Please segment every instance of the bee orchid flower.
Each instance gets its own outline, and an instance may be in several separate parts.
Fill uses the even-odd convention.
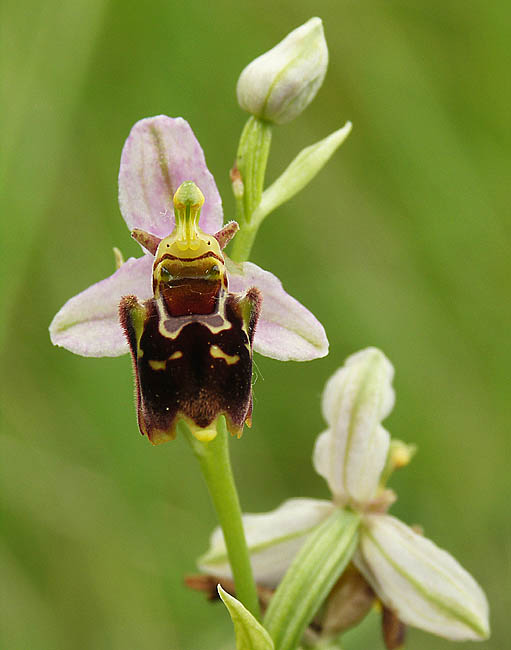
[[[199,439],[207,440],[214,436],[217,416],[225,415],[230,432],[239,435],[246,420],[250,424],[252,350],[279,360],[309,360],[327,355],[328,342],[322,325],[302,304],[286,293],[277,277],[249,262],[234,264],[221,251],[236,232],[238,224],[231,222],[224,227],[221,200],[213,177],[207,168],[203,152],[186,120],[161,116],[140,120],[133,127],[122,152],[119,177],[119,202],[122,215],[129,229],[144,251],[142,257],[129,259],[109,277],[93,285],[67,301],[50,324],[51,342],[83,356],[119,356],[132,350],[138,389],[139,429],[155,443],[175,437],[176,421],[184,419]]]
[[[332,500],[305,499],[289,499],[272,512],[244,515],[244,525],[256,582],[271,589],[277,586],[310,534],[338,508],[346,508],[359,514],[361,520],[359,542],[352,561],[367,583],[354,591],[354,607],[362,592],[372,589],[387,611],[397,620],[452,640],[482,640],[489,636],[488,605],[484,592],[471,575],[448,553],[414,530],[386,512],[394,499],[393,493],[382,485],[382,477],[388,474],[387,467],[404,465],[405,444],[391,445],[390,436],[380,423],[391,412],[394,403],[393,366],[380,350],[369,348],[352,355],[328,381],[323,394],[322,407],[328,429],[317,437],[313,457],[314,468],[327,482],[332,494]],[[220,578],[230,576],[222,533],[217,528],[212,535],[209,550],[198,562],[201,569]],[[351,604],[342,602],[343,615],[335,618],[347,619],[344,610]],[[399,462],[389,457],[395,449],[399,455]],[[366,596],[362,609],[367,611]]]

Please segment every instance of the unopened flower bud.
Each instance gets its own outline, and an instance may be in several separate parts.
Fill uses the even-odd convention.
[[[314,98],[324,79],[328,63],[328,52],[321,19],[315,17],[291,32],[276,46],[253,61],[242,71],[237,84],[237,96],[240,107],[259,118],[279,124],[289,122],[300,114]]]

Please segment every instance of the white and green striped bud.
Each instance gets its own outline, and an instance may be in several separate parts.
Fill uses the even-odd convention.
[[[294,30],[272,49],[255,59],[242,72],[237,83],[237,96],[240,107],[260,119],[279,124],[289,122],[299,115],[314,98],[322,83],[326,73],[328,62],[328,51],[321,19],[316,17]]]

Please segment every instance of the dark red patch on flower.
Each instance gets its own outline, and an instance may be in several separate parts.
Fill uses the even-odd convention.
[[[206,428],[213,424],[219,415],[225,415],[228,428],[232,434],[241,435],[245,421],[250,419],[251,410],[252,342],[261,302],[260,291],[251,288],[245,295],[227,294],[211,313],[198,313],[172,317],[168,312],[160,318],[161,307],[154,298],[141,305],[134,296],[123,297],[120,306],[120,319],[131,349],[137,384],[137,404],[139,428],[154,444],[175,437],[177,421],[182,417],[188,418],[199,427]]]

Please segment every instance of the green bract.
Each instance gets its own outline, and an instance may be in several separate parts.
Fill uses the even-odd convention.
[[[235,598],[229,594],[218,584],[218,592],[221,599],[225,605],[228,611],[234,626],[236,638],[236,650],[274,650],[274,644],[269,634],[264,628],[246,608]]]
[[[253,220],[257,223],[263,220],[265,216],[272,212],[285,202],[289,200],[306,186],[324,166],[350,133],[352,128],[351,122],[347,122],[343,127],[320,141],[302,150],[293,160],[276,181],[263,192],[260,202],[252,216]]]
[[[292,650],[297,647],[305,629],[352,557],[357,544],[360,519],[357,514],[343,510],[337,510],[310,535],[288,570],[271,601],[263,622],[274,640],[276,650]]]

